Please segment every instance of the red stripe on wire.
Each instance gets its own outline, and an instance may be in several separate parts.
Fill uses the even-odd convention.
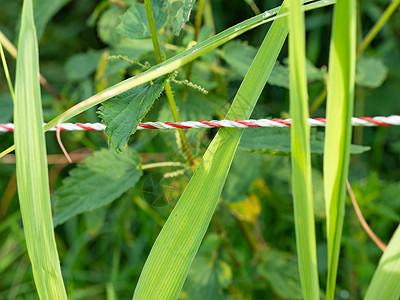
[[[223,126],[218,124],[207,121],[202,120],[200,121],[199,122],[199,123],[203,123],[202,124],[217,128],[223,128]]]
[[[243,125],[250,127],[261,127],[261,126],[254,124],[252,124],[252,123],[241,120],[235,120],[235,122],[236,122]]]
[[[326,118],[314,118],[314,120],[322,122],[326,124]]]
[[[272,119],[272,121],[288,126],[291,126],[292,125],[291,121],[287,121],[282,119]]]
[[[13,131],[15,130],[11,127],[9,127],[5,125],[0,124],[0,127],[8,131]]]
[[[192,127],[181,125],[176,123],[170,122],[165,122],[165,124],[172,126],[176,128],[185,129],[191,128]]]
[[[147,129],[160,129],[158,128],[144,123],[139,123],[139,127],[140,126]]]
[[[57,125],[53,128],[60,129],[60,131],[67,131],[67,129],[61,126]]]
[[[375,124],[381,126],[390,126],[391,124],[383,122],[378,121],[370,117],[360,117],[357,119],[359,119]]]
[[[91,127],[87,126],[84,125],[80,123],[78,123],[74,124],[81,128],[86,130],[95,131],[95,129]]]

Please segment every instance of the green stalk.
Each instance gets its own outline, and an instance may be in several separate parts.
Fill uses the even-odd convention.
[[[45,132],[58,124],[69,119],[106,100],[132,88],[166,74],[170,73],[193,60],[238,36],[265,23],[278,19],[286,17],[288,13],[277,16],[274,16],[280,8],[278,7],[265,12],[242,22],[210,38],[194,47],[189,49],[142,73],[131,78],[125,80],[99,93],[92,96],[72,107],[49,122],[44,128]],[[305,11],[306,11],[331,5],[335,3],[335,0],[322,0],[302,6]],[[0,153],[0,158],[14,150],[14,146],[12,146]]]
[[[290,8],[289,23],[290,27],[289,42],[290,88],[290,112],[293,122],[291,128],[291,145],[292,153],[291,157],[292,169],[292,183],[294,206],[294,215],[299,268],[303,295],[305,299],[319,299],[319,287],[317,265],[314,208],[312,190],[310,146],[310,129],[307,122],[308,114],[308,104],[307,81],[305,62],[305,35],[304,14],[301,10],[301,5],[300,0],[292,0],[288,2]]]
[[[2,62],[5,75],[9,88],[11,96],[12,96],[12,100],[14,101],[14,92],[10,77],[8,68],[4,53],[3,48],[0,42],[0,53]]]
[[[62,277],[53,228],[50,199],[46,153],[45,139],[42,127],[43,120],[41,104],[40,85],[38,76],[39,72],[38,47],[33,15],[32,0],[25,0],[23,5],[19,38],[19,52],[17,60],[16,83],[14,115],[15,128],[14,137],[16,148],[16,165],[18,193],[28,253],[31,261],[33,274],[38,293],[41,299],[67,299]]]
[[[392,15],[400,4],[400,0],[395,0],[390,4],[381,16],[380,18],[367,35],[359,46],[357,50],[357,55],[355,56],[359,57],[369,45],[379,32],[383,26],[388,20]]]
[[[230,166],[242,134],[243,129],[221,128],[208,148],[198,167],[155,242],[147,260],[134,293],[133,299],[173,299],[177,298],[182,287],[193,259],[197,252],[201,242],[208,227],[216,206]],[[286,19],[280,19],[273,23],[238,91],[226,118],[231,119],[245,119],[249,117],[270,74],[286,37],[288,30]]]
[[[152,41],[156,56],[157,62],[159,64],[163,62],[163,59],[157,36],[150,0],[145,0],[145,5],[148,22]],[[178,114],[178,110],[173,96],[172,89],[169,82],[168,82],[165,87],[166,94],[173,117],[175,122],[181,122]],[[179,135],[182,141],[183,147],[190,165],[194,166],[194,162],[192,154],[186,137],[182,129],[178,129]]]
[[[327,300],[334,299],[337,272],[344,215],[346,185],[349,163],[349,150],[351,138],[351,118],[353,114],[356,50],[356,0],[338,0],[335,7],[329,61],[329,72],[327,102],[327,122],[325,139],[324,172],[324,191],[326,204],[328,251],[328,273],[326,295]]]

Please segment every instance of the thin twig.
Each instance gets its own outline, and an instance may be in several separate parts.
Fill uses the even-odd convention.
[[[365,231],[377,246],[384,252],[386,249],[386,244],[382,242],[379,238],[371,229],[364,218],[356,200],[356,199],[350,184],[348,180],[346,180],[347,184],[347,188],[354,208],[359,221],[361,225]]]

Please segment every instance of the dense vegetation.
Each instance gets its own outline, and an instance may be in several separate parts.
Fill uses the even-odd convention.
[[[225,118],[234,97],[269,28],[269,23],[249,31],[179,68],[177,73],[170,73],[122,93],[72,118],[71,122],[102,122],[108,126],[105,133],[81,131],[61,133],[62,141],[73,162],[69,164],[60,149],[54,132],[46,133],[51,198],[57,247],[66,290],[70,299],[126,299],[131,297],[153,244],[188,183],[217,131],[213,129],[161,130],[139,130],[129,137],[145,114],[143,121],[176,121],[176,111],[181,120],[208,120]],[[35,21],[39,44],[40,72],[48,83],[41,88],[44,121],[48,122],[83,100],[186,50],[222,31],[261,12],[280,6],[281,1],[151,1],[160,49],[154,48],[150,28],[137,25],[147,24],[144,4],[133,0],[61,1],[34,1]],[[190,269],[179,297],[185,299],[302,299],[303,295],[298,268],[292,192],[290,128],[244,129],[244,132],[209,227]],[[348,177],[363,215],[373,230],[387,244],[400,222],[400,142],[400,130],[394,126],[373,128],[355,128],[353,132],[349,173]],[[366,49],[358,48],[354,110],[354,116],[398,115],[400,87],[400,14],[396,11]],[[37,294],[26,246],[17,194],[15,156],[9,154],[0,159],[0,299],[35,299]],[[335,299],[360,299],[364,297],[382,253],[363,230],[348,197],[346,203]],[[324,117],[333,6],[326,6],[305,13],[308,94],[311,117]],[[251,118],[289,118],[289,53],[286,41],[270,76],[254,109],[251,91],[236,94],[241,104],[240,110],[229,112],[228,116],[239,116],[252,111]],[[324,129],[311,128],[311,158],[319,285],[323,292],[327,284],[327,235],[322,172]],[[357,46],[361,45],[364,37],[383,14],[389,3],[379,0],[364,0],[357,3]],[[22,1],[0,1],[1,10],[8,12],[0,15],[0,31],[18,47]],[[13,122],[13,104],[5,75],[0,73],[0,123]],[[0,133],[0,152],[14,144],[13,133]],[[12,81],[17,73],[15,59],[6,52],[6,58]],[[226,139],[240,138],[234,129],[226,133]],[[171,109],[172,94],[178,110]],[[210,177],[210,187],[215,179]],[[193,190],[193,194],[205,192]]]

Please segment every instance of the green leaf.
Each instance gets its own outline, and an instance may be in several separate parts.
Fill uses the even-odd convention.
[[[69,1],[67,0],[41,0],[39,1],[33,1],[33,6],[35,19],[35,23],[36,27],[38,40],[40,40],[43,34],[46,25],[49,20]]]
[[[168,23],[172,25],[173,31],[177,36],[184,25],[189,19],[191,11],[193,7],[195,0],[169,0],[164,2],[163,9],[168,9],[169,14]]]
[[[388,70],[387,68],[380,59],[372,58],[361,58],[357,60],[356,69],[356,75],[355,80],[357,85],[372,88],[376,88],[382,85],[387,76]]]
[[[398,226],[389,243],[387,248],[383,254],[376,270],[366,294],[365,299],[366,300],[382,299],[389,300],[395,300],[399,299],[400,295],[400,284],[399,286],[400,278],[400,257],[399,253],[400,245],[400,226]]]
[[[326,300],[333,300],[335,296],[335,291],[343,224],[345,212],[346,183],[350,159],[350,147],[352,132],[351,118],[353,114],[356,59],[356,0],[338,0],[335,8],[330,47],[328,88],[327,99],[327,120],[324,157],[323,165],[327,236],[328,244],[328,271],[326,293]]]
[[[271,286],[278,295],[284,299],[303,299],[303,296],[299,276],[299,272],[296,261],[292,258],[282,253],[275,250],[267,249],[269,250],[264,250],[258,254],[260,263],[257,264],[256,270],[257,274],[269,282]]]
[[[240,146],[243,150],[271,154],[274,155],[289,156],[291,153],[290,128],[248,128],[244,133],[241,140]],[[310,137],[311,154],[317,154],[322,155],[324,152],[324,133],[313,130],[312,129]],[[360,154],[370,150],[370,146],[350,145],[350,154]]]
[[[233,162],[224,187],[222,193],[222,197],[225,201],[234,202],[246,200],[247,196],[247,192],[253,181],[259,176],[260,172],[260,167],[263,163],[263,159],[262,155],[253,153],[247,153],[243,151],[238,151],[235,158]],[[242,170],[253,170],[250,172],[245,172]]]
[[[289,83],[289,70],[288,61],[284,59],[285,65],[283,65],[277,62],[274,68],[268,81],[268,84],[285,88],[289,89],[290,84]],[[322,69],[319,69],[313,65],[310,61],[306,60],[306,64],[307,82],[319,81],[323,81],[325,73]]]
[[[114,45],[118,44],[121,40],[121,36],[116,29],[116,28],[120,22],[120,17],[124,10],[116,5],[111,5],[101,16],[98,22],[97,29],[98,35],[101,40],[105,43],[109,45]]]
[[[11,121],[13,113],[13,102],[10,94],[8,93],[6,94],[0,94],[0,111],[1,109],[0,118],[0,123],[7,123],[7,122]]]
[[[160,95],[169,79],[169,76],[161,76],[152,82],[143,84],[133,88],[110,99],[103,103],[98,112],[104,123],[107,127],[104,132],[109,136],[109,145],[118,153],[124,149],[129,138],[135,131],[139,123],[150,109],[154,102]]]
[[[289,72],[290,84],[289,97],[290,95],[290,114],[292,118],[291,135],[291,145],[292,187],[294,211],[294,218],[299,268],[302,290],[305,299],[319,299],[319,281],[317,267],[316,244],[313,190],[311,170],[310,143],[310,128],[307,122],[308,114],[308,99],[306,66],[305,43],[305,34],[304,13],[301,9],[301,0],[289,0],[289,7],[289,54],[290,68]]]
[[[121,23],[117,26],[116,31],[123,36],[128,38],[135,39],[139,39],[151,37],[144,3],[135,3],[122,15],[121,19]],[[155,23],[156,31],[158,31],[166,24],[168,17],[168,13],[166,9],[165,5],[162,0],[152,0],[151,3],[154,21]]]
[[[207,299],[211,300],[218,299],[224,299],[223,294],[223,289],[227,287],[232,281],[232,271],[230,266],[226,262],[219,260],[210,261],[207,257],[201,256],[195,258],[189,272],[187,281],[184,287],[184,292],[188,297],[188,299],[198,300]]]
[[[21,25],[18,42],[18,53],[16,71],[14,114],[15,129],[14,136],[16,155],[16,168],[18,195],[23,223],[25,238],[35,284],[40,299],[67,299],[65,288],[63,282],[53,227],[51,209],[46,148],[46,143],[43,128],[43,117],[39,78],[39,59],[38,46],[34,21],[32,0],[24,0],[21,18]]]
[[[91,51],[74,55],[68,59],[65,65],[65,70],[67,78],[72,81],[80,81],[85,79],[96,71],[97,67],[103,51],[89,50]]]
[[[56,198],[53,209],[54,211],[54,226],[61,224],[78,214],[95,209],[110,203],[119,197],[130,188],[133,187],[142,175],[139,153],[129,148],[123,153],[119,155],[108,149],[103,149],[94,153],[93,156],[88,157],[85,162],[78,165],[78,167],[72,170],[67,178],[63,180],[63,184],[56,192]]]
[[[251,46],[245,41],[237,40],[228,43],[219,51],[216,53],[223,58],[240,76],[244,77],[247,72],[249,67],[257,52],[257,50],[255,47]]]
[[[148,257],[136,287],[133,299],[174,299],[178,296],[187,275],[190,266],[197,252],[208,227],[218,201],[230,166],[238,145],[243,129],[222,128],[217,134],[211,143],[199,164],[197,169],[157,238]],[[249,117],[262,91],[288,33],[287,19],[282,18],[274,21],[242,83],[229,111],[226,118],[240,119]]]

